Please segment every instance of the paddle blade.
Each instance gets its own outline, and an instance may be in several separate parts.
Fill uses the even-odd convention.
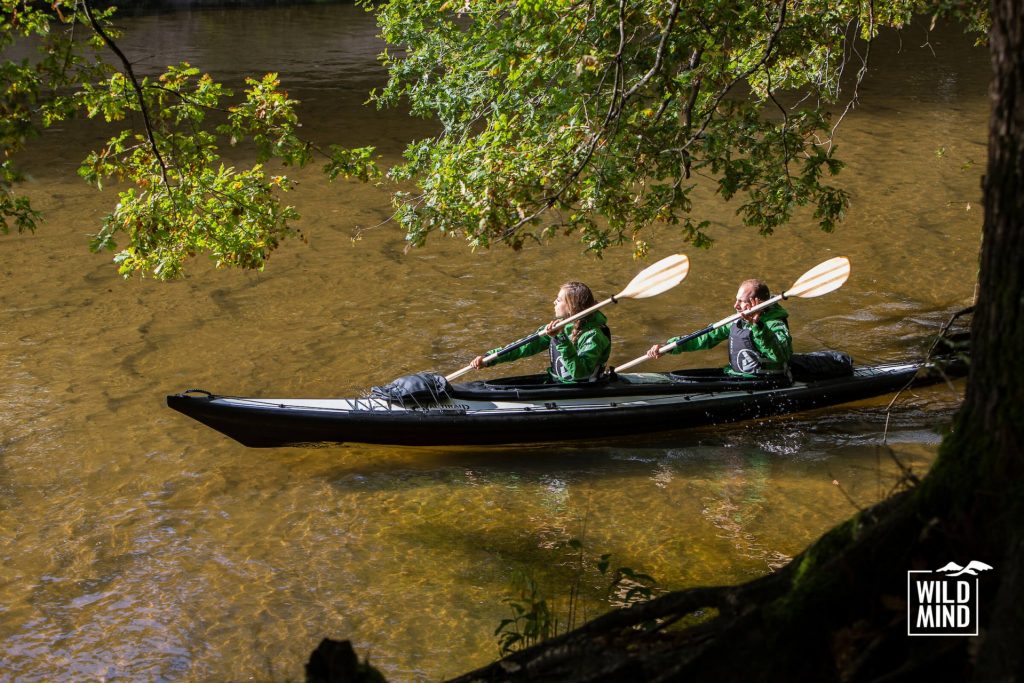
[[[682,254],[676,254],[660,260],[642,271],[615,297],[636,299],[654,296],[674,287],[680,283],[688,275],[689,263],[688,257]]]
[[[831,292],[842,286],[849,277],[851,269],[849,260],[845,257],[835,257],[824,262],[808,271],[788,290],[784,294],[785,298],[793,297],[810,298],[820,296]]]

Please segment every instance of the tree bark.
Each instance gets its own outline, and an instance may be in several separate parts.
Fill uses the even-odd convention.
[[[1024,6],[1017,0],[991,0],[993,24],[989,39],[993,77],[990,87],[990,115],[988,165],[985,181],[985,213],[980,274],[979,303],[972,327],[972,343],[982,345],[972,364],[964,410],[963,428],[987,436],[980,453],[964,445],[958,454],[966,460],[973,455],[977,459],[980,482],[975,513],[992,546],[1005,550],[999,569],[1003,572],[977,662],[977,680],[1024,679],[1024,654],[1020,645],[1024,614],[1024,454],[1021,449],[1024,426],[1024,368],[1018,360],[1024,335],[1024,270],[1022,263],[1024,208]]]

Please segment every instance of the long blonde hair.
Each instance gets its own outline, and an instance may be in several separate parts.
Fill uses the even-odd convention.
[[[595,301],[594,295],[588,286],[581,282],[575,281],[569,281],[562,285],[560,289],[564,293],[564,297],[569,309],[569,315],[572,316],[594,305]],[[573,331],[571,336],[571,340],[574,344],[582,330],[582,324],[590,317],[589,316],[575,322]]]

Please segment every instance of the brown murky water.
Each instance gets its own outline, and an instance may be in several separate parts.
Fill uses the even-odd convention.
[[[380,224],[390,214],[387,194],[373,187],[326,183],[311,170],[294,196],[311,244],[287,243],[262,274],[219,273],[201,263],[181,282],[121,281],[106,255],[88,254],[86,240],[115,198],[79,183],[73,173],[87,146],[103,138],[94,127],[51,132],[33,148],[27,189],[48,218],[37,233],[0,239],[0,680],[295,680],[321,637],[348,638],[393,680],[437,680],[491,661],[514,572],[530,572],[548,593],[565,595],[574,574],[565,541],[582,535],[589,554],[614,553],[613,563],[647,571],[668,588],[735,582],[764,574],[852,511],[885,495],[896,478],[883,442],[887,398],[810,415],[601,446],[426,450],[354,446],[312,450],[248,450],[164,407],[163,395],[195,386],[232,394],[353,395],[413,370],[455,370],[478,352],[517,337],[548,318],[554,291],[567,278],[584,279],[602,296],[616,292],[642,267],[622,251],[595,262],[569,240],[540,248],[472,254],[458,241],[435,239],[426,249],[404,255],[402,237],[386,224],[352,243],[352,230]],[[840,142],[853,202],[848,219],[831,237],[800,221],[767,241],[738,229],[730,206],[713,209],[718,246],[704,253],[685,248],[668,230],[658,234],[655,256],[687,250],[693,266],[687,282],[658,298],[621,304],[611,312],[619,363],[672,334],[690,331],[727,315],[737,281],[758,274],[783,288],[809,267],[835,254],[851,257],[854,277],[829,297],[790,303],[797,350],[845,348],[861,363],[910,358],[925,346],[925,337],[972,297],[980,230],[979,179],[985,156],[987,58],[954,30],[933,35],[934,56],[916,31],[875,45],[876,70],[862,88],[861,105],[844,122]],[[380,79],[372,19],[356,8],[343,6],[181,13],[126,20],[124,46],[145,65],[186,59],[230,81],[252,71],[277,70],[304,107],[310,136],[378,146],[389,158],[430,126],[359,106]],[[959,397],[942,386],[902,398],[889,425],[889,447],[920,471],[927,468]],[[721,352],[686,357],[690,365],[719,364]],[[590,568],[583,579],[597,591],[602,579]]]

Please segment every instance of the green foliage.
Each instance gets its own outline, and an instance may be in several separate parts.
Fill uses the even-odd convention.
[[[509,607],[512,616],[501,621],[495,631],[501,656],[529,647],[561,633],[574,629],[579,621],[587,617],[582,612],[584,603],[603,603],[609,608],[625,607],[652,599],[656,590],[656,581],[650,576],[627,567],[618,567],[609,574],[612,554],[603,554],[595,559],[587,554],[581,539],[570,539],[564,546],[568,562],[561,565],[568,568],[570,574],[567,595],[562,599],[553,598],[545,593],[532,576],[518,571],[513,574],[514,595],[503,600]],[[603,589],[595,588],[593,581],[595,574],[608,581]]]
[[[107,67],[95,56],[95,43],[76,41],[73,28],[83,18],[74,2],[58,0],[50,3],[27,3],[16,0],[0,0],[0,54],[17,44],[31,42],[38,47],[36,58],[0,59],[0,234],[8,234],[12,227],[19,232],[34,231],[41,217],[26,197],[16,195],[12,188],[23,178],[11,160],[41,128],[66,119],[74,110],[65,92],[76,85],[103,76]],[[96,15],[103,19],[113,10]]]
[[[517,592],[517,597],[506,598],[503,602],[509,605],[513,617],[501,620],[495,631],[499,644],[499,651],[502,656],[520,649],[524,649],[549,638],[557,632],[557,621],[550,608],[547,599],[542,595],[533,579],[522,573],[516,573],[514,577],[514,587]]]
[[[77,113],[127,127],[114,134],[102,149],[89,153],[78,173],[98,188],[113,182],[129,186],[118,193],[118,203],[91,241],[91,248],[117,251],[114,260],[123,276],[148,273],[164,280],[182,275],[185,263],[198,253],[208,254],[218,267],[263,268],[272,251],[286,238],[300,233],[291,226],[299,214],[281,198],[292,186],[287,176],[267,173],[262,164],[273,160],[285,166],[306,165],[318,154],[326,159],[325,173],[332,179],[342,176],[369,180],[379,175],[371,147],[345,149],[334,146],[325,151],[298,137],[297,101],[288,97],[275,74],[247,79],[243,98],[188,63],[168,67],[159,77],[138,79],[114,41],[108,12],[94,12],[82,2],[56,2],[52,12],[26,8],[19,2],[3,0],[2,39],[7,46],[18,33],[35,41],[42,57],[36,64],[0,62],[0,77],[6,88],[0,99],[3,122],[0,126],[0,230],[9,232],[9,221],[20,231],[33,230],[39,217],[25,198],[13,195],[12,187],[20,178],[9,157],[42,129]],[[254,146],[258,162],[249,168],[235,168],[222,162],[221,148],[241,144]],[[106,45],[121,61],[120,70],[105,64],[93,50]]]
[[[650,249],[647,227],[661,224],[698,247],[712,244],[711,226],[694,203],[698,183],[737,205],[739,220],[767,236],[802,210],[811,212],[823,230],[832,231],[845,213],[849,197],[833,180],[842,167],[831,137],[842,96],[840,82],[860,82],[870,41],[883,26],[901,27],[916,15],[949,16],[978,31],[988,24],[986,4],[978,0],[786,0],[726,1],[632,0],[606,4],[579,0],[364,0],[377,15],[384,39],[397,48],[381,55],[390,80],[374,97],[380,107],[406,103],[413,114],[440,122],[440,134],[410,144],[389,178],[416,187],[393,196],[409,246],[421,246],[433,232],[463,236],[474,249],[503,243],[514,249],[561,234],[574,235],[593,254],[627,243],[639,257]],[[302,166],[321,156],[327,178],[350,177],[365,181],[380,178],[373,147],[322,149],[300,138],[296,105],[273,74],[248,79],[240,96],[189,64],[170,66],[160,76],[138,79],[114,41],[112,9],[94,12],[85,0],[54,0],[46,3],[0,0],[0,51],[17,44],[38,48],[35,59],[0,59],[0,233],[33,231],[41,216],[14,190],[21,177],[11,159],[44,128],[78,115],[103,119],[122,128],[83,161],[79,174],[98,187],[121,182],[117,205],[92,240],[93,249],[114,249],[120,273],[176,277],[191,257],[205,252],[219,265],[262,269],[270,253],[295,231],[297,212],[281,198],[292,187],[288,177],[264,171],[264,165]],[[223,162],[220,150],[232,144],[253,147],[257,163],[244,169]]]
[[[593,252],[629,242],[640,255],[648,249],[642,230],[653,223],[672,226],[684,239],[702,247],[710,244],[709,226],[692,204],[697,181],[713,185],[724,200],[736,200],[741,221],[767,235],[790,219],[799,207],[810,206],[822,229],[831,232],[848,207],[848,194],[831,183],[843,165],[833,155],[831,105],[839,103],[842,74],[865,65],[851,62],[854,42],[871,40],[882,26],[902,26],[920,11],[951,11],[952,7],[916,0],[889,0],[879,3],[839,0],[733,2],[636,0],[602,4],[577,0],[391,0],[385,4],[365,3],[377,14],[384,38],[402,49],[381,55],[391,80],[374,98],[383,107],[407,100],[413,114],[439,120],[444,131],[407,147],[405,163],[391,170],[392,178],[417,182],[418,193],[397,193],[398,216],[412,245],[421,245],[433,231],[463,235],[474,248],[503,242],[513,248],[560,233],[573,233]],[[980,2],[970,3],[983,18]]]
[[[246,80],[245,98],[234,104],[224,104],[234,93],[187,63],[169,67],[157,80],[141,79],[138,97],[119,72],[100,84],[87,84],[78,94],[78,105],[91,116],[102,116],[109,121],[122,121],[129,113],[146,111],[149,127],[146,131],[123,131],[111,138],[103,149],[87,156],[78,173],[99,188],[109,179],[131,182],[134,186],[119,193],[119,203],[92,242],[93,249],[113,249],[120,234],[126,235],[128,245],[114,257],[123,276],[147,272],[164,279],[181,276],[185,261],[198,253],[208,253],[218,267],[262,269],[271,252],[286,238],[298,233],[290,226],[299,214],[280,197],[293,186],[285,175],[267,175],[260,162],[245,170],[224,166],[219,151],[223,144],[235,145],[245,141],[255,146],[258,162],[275,159],[286,166],[308,164],[316,151],[329,157],[330,177],[354,175],[367,180],[376,173],[371,149],[322,151],[298,136],[297,102],[282,91],[276,73]],[[211,129],[203,126],[210,115],[224,122]]]
[[[248,136],[256,144],[261,160],[277,156],[287,163],[305,163],[310,151],[294,136],[294,102],[276,89],[276,77],[270,73],[260,82],[250,80],[246,98],[241,104],[224,109],[220,102],[233,94],[209,76],[185,63],[171,67],[156,80],[145,78],[139,83],[143,97],[139,98],[120,71],[99,84],[87,84],[77,95],[77,105],[91,117],[100,116],[114,123],[146,108],[151,130],[145,132],[121,131],[101,150],[90,154],[79,169],[80,176],[99,187],[111,179],[130,182],[134,186],[119,192],[119,202],[91,243],[93,249],[115,249],[119,234],[127,236],[128,246],[114,257],[123,275],[149,272],[162,279],[180,276],[185,260],[199,252],[208,252],[219,266],[262,268],[270,252],[286,237],[294,233],[288,223],[298,217],[294,209],[281,203],[278,191],[287,191],[291,185],[285,176],[267,176],[259,164],[240,171],[222,164],[219,151],[222,138],[235,142]],[[228,120],[212,133],[201,126],[210,112],[225,113]]]

